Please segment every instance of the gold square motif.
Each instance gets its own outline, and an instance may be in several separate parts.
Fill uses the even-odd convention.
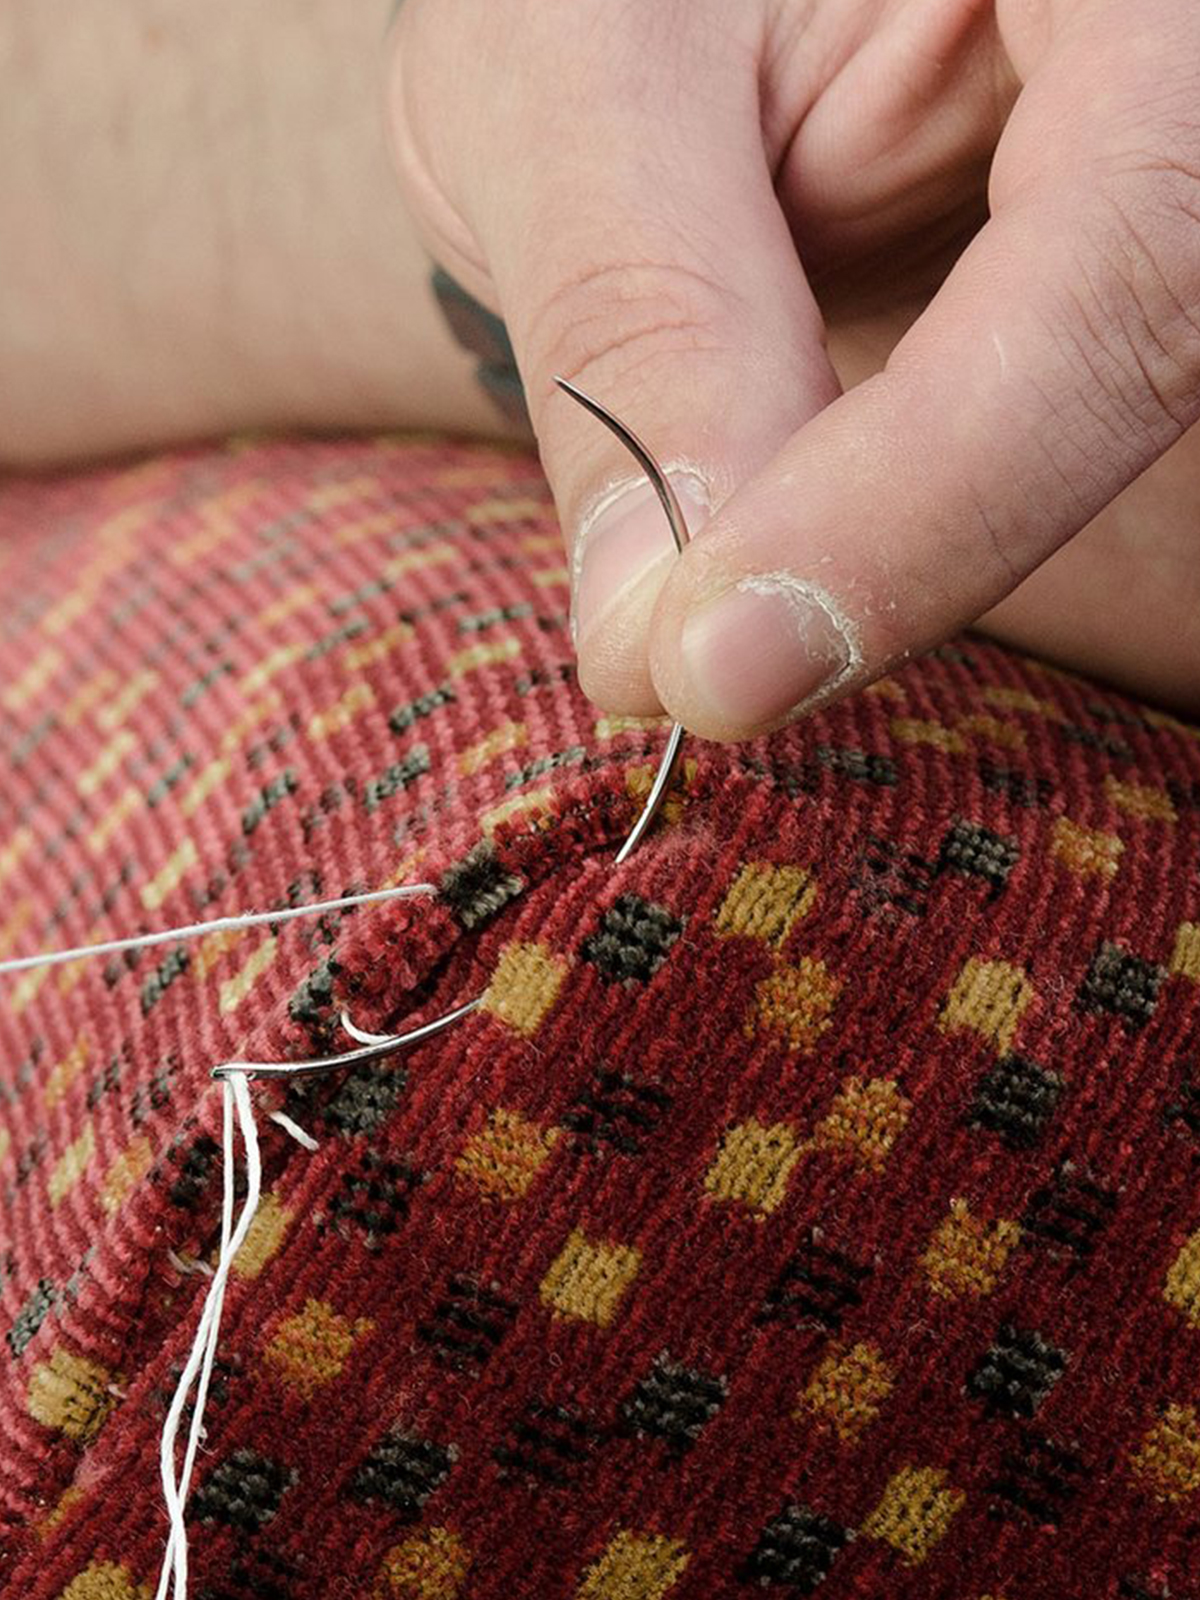
[[[567,961],[538,943],[509,943],[502,951],[491,980],[481,1002],[481,1007],[522,1034],[532,1036],[557,998],[568,970]]]
[[[816,1127],[813,1138],[813,1147],[843,1151],[851,1155],[864,1167],[878,1172],[882,1170],[892,1147],[906,1125],[912,1106],[893,1080],[851,1078],[846,1080],[826,1115]]]
[[[728,1129],[705,1176],[704,1187],[708,1194],[718,1201],[743,1204],[762,1217],[775,1210],[786,1196],[788,1178],[800,1155],[799,1142],[790,1128],[782,1123],[769,1126],[751,1120]]]
[[[1184,922],[1177,930],[1169,971],[1173,974],[1183,976],[1200,983],[1200,924]]]
[[[283,1206],[277,1194],[270,1190],[264,1195],[257,1212],[251,1222],[242,1245],[233,1261],[232,1270],[237,1277],[248,1280],[257,1277],[282,1245],[294,1214]]]
[[[559,1129],[544,1127],[529,1121],[515,1111],[500,1107],[492,1111],[484,1128],[466,1143],[456,1163],[457,1170],[477,1184],[484,1193],[504,1201],[519,1199],[528,1191],[558,1140]]]
[[[58,1596],[58,1600],[150,1600],[150,1590],[143,1585],[135,1583],[125,1567],[111,1562],[96,1562],[91,1564],[68,1583]]]
[[[949,1485],[948,1476],[943,1469],[905,1467],[889,1480],[880,1503],[863,1524],[864,1535],[885,1541],[900,1553],[906,1564],[913,1566],[922,1563],[948,1530],[951,1522],[965,1501],[965,1493]]]
[[[310,1398],[322,1387],[340,1376],[358,1338],[372,1330],[374,1324],[369,1318],[351,1320],[339,1314],[326,1302],[310,1298],[300,1312],[282,1322],[264,1350],[264,1358],[287,1386],[306,1399]]]
[[[841,983],[829,974],[823,962],[815,958],[801,957],[797,963],[780,967],[757,985],[755,1003],[746,1031],[749,1035],[766,1030],[781,1037],[790,1050],[809,1051],[831,1024],[831,1015],[842,987]]]
[[[1148,1431],[1131,1463],[1133,1470],[1159,1498],[1179,1503],[1200,1489],[1200,1416],[1195,1407],[1172,1404],[1167,1407],[1160,1421]]]
[[[1011,1047],[1019,1022],[1036,994],[1023,969],[1001,961],[986,961],[972,957],[967,961],[949,994],[939,1018],[939,1025],[943,1032],[970,1029],[994,1044],[998,1051],[1007,1052]]]
[[[816,897],[817,887],[809,871],[796,866],[749,863],[743,867],[726,894],[716,916],[715,927],[719,935],[753,937],[774,945],[782,944],[796,921],[808,913]]]
[[[877,1347],[869,1343],[859,1343],[848,1349],[835,1345],[819,1364],[801,1396],[796,1418],[814,1415],[829,1423],[844,1443],[852,1443],[876,1418],[894,1386],[893,1372]]]
[[[1124,847],[1119,836],[1105,831],[1086,828],[1065,817],[1059,817],[1054,824],[1051,837],[1051,855],[1062,865],[1081,877],[1096,876],[1110,879],[1115,876]]]
[[[576,1600],[663,1600],[688,1565],[689,1556],[682,1542],[662,1536],[639,1536],[627,1531],[620,1531],[585,1575],[576,1593]]]
[[[965,1200],[951,1200],[950,1212],[934,1233],[922,1259],[922,1265],[932,1290],[942,1297],[981,1296],[992,1292],[1012,1250],[1021,1238],[1018,1223],[1003,1219],[988,1223],[972,1215]]]
[[[1128,814],[1143,820],[1155,820],[1172,824],[1178,819],[1171,797],[1162,789],[1130,782],[1123,782],[1110,775],[1105,780],[1105,791],[1112,803]]]
[[[414,1534],[389,1550],[385,1557],[376,1583],[373,1600],[456,1600],[467,1577],[471,1564],[471,1556],[460,1536],[450,1529],[435,1526]]]
[[[43,1425],[61,1432],[78,1443],[86,1444],[95,1437],[116,1401],[111,1391],[114,1379],[107,1370],[95,1363],[60,1347],[55,1350],[48,1361],[39,1363],[34,1369],[29,1382],[27,1402],[30,1415]]]
[[[1196,1231],[1186,1242],[1169,1269],[1164,1292],[1166,1300],[1183,1314],[1194,1327],[1200,1328],[1200,1231]]]
[[[575,1229],[548,1270],[540,1286],[541,1299],[558,1315],[606,1326],[611,1323],[621,1300],[637,1276],[641,1260],[640,1251],[628,1246],[590,1240],[580,1231]]]

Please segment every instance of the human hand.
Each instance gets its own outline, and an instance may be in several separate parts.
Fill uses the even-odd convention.
[[[666,0],[636,8],[610,0],[407,0],[397,27],[389,111],[401,178],[430,250],[473,295],[506,318],[544,460],[574,555],[575,613],[583,687],[615,711],[667,711],[708,737],[745,737],[875,675],[997,606],[996,625],[1035,647],[1044,632],[1068,660],[1082,639],[1090,668],[1144,679],[1178,704],[1200,704],[1200,563],[1190,506],[1149,549],[1104,533],[1114,514],[1062,549],[1200,416],[1200,19],[1192,0],[1144,0],[1136,18],[1111,0],[901,0],[849,7],[844,0]],[[552,387],[556,371],[576,380],[637,429],[668,464],[694,528],[716,510],[678,560],[648,491],[632,488],[622,451]],[[812,286],[835,286],[886,324],[915,319],[881,372],[841,393]]]

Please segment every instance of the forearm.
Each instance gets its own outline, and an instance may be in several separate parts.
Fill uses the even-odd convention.
[[[346,428],[417,426],[500,434],[514,431],[476,382],[474,361],[450,336],[429,287],[429,264],[401,204],[389,169],[376,93],[388,0],[258,0],[251,6],[220,0],[197,9],[173,0],[128,0],[123,6],[83,7],[59,0],[23,8],[11,0],[0,12],[0,464],[30,466],[251,427]]]

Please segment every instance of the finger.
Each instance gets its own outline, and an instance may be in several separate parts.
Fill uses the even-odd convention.
[[[647,667],[647,636],[653,601],[674,557],[669,530],[652,492],[620,444],[553,385],[556,373],[575,381],[640,434],[668,469],[693,530],[736,483],[765,463],[792,431],[839,392],[823,347],[821,322],[773,191],[761,138],[754,42],[722,5],[695,4],[682,27],[676,7],[621,8],[619,28],[611,26],[612,6],[541,7],[536,36],[495,69],[512,74],[508,118],[494,118],[477,176],[462,181],[457,205],[468,215],[516,353],[540,447],[569,545],[581,680],[592,697],[612,710],[638,713],[659,710]],[[601,36],[579,29],[580,17],[610,19]]]
[[[1053,75],[1029,100],[998,155],[993,216],[884,370],[800,429],[768,466],[729,501],[675,566],[657,604],[651,647],[652,676],[665,707],[694,731],[734,739],[764,730],[928,647],[995,604],[1171,444],[1200,412],[1200,267],[1194,216],[1200,209],[1200,150],[1178,151],[1181,121],[1168,129],[1126,123],[1137,160],[1079,120],[1103,155],[1084,160],[1071,146],[1061,82]],[[1143,103],[1160,105],[1175,62],[1143,58],[1159,92]],[[1101,61],[1110,84],[1121,83],[1132,105],[1140,93],[1121,63]],[[1105,127],[1122,126],[1122,106],[1109,94]],[[1052,120],[1064,160],[1046,150]],[[1105,53],[1089,38],[1089,67]],[[1076,73],[1075,51],[1057,64]]]

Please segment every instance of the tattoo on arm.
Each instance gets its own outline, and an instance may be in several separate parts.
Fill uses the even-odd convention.
[[[434,266],[431,282],[435,296],[454,338],[467,351],[478,358],[476,377],[482,388],[508,421],[526,429],[531,428],[524,390],[504,322],[474,299],[441,266]]]

